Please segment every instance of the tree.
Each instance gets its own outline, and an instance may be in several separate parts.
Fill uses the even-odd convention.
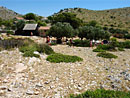
[[[35,14],[33,13],[26,13],[28,14],[24,15],[24,18],[28,20],[37,20],[37,18]]]
[[[84,26],[79,28],[79,33],[78,35],[81,39],[85,38],[90,40],[94,40],[93,39],[95,40],[104,39],[109,39],[110,38],[110,34],[102,29],[97,27],[89,26]]]
[[[58,38],[67,37],[72,37],[73,35],[73,31],[74,31],[72,26],[68,23],[63,23],[59,22],[53,25],[52,26],[49,31],[48,35],[51,36],[56,37],[58,40]]]
[[[96,22],[98,21],[93,20],[91,21],[86,25],[91,26],[95,27],[98,23]]]
[[[37,22],[39,26],[47,26],[47,24],[46,23],[39,20],[38,22],[37,20]]]
[[[25,21],[21,20],[19,20],[16,24],[17,31],[18,30],[22,30],[25,24]]]
[[[60,22],[64,23],[65,22],[70,23],[70,24],[73,28],[77,28],[81,26],[82,26],[83,22],[82,20],[76,17],[76,14],[72,13],[60,13],[60,14],[52,16],[49,16],[48,19],[51,20],[52,24],[54,24],[58,22]]]

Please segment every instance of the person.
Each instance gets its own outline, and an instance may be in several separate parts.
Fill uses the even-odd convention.
[[[92,47],[93,43],[94,42],[90,41],[90,47]]]
[[[102,40],[101,43],[102,46],[104,44]]]
[[[50,41],[49,35],[48,37],[47,35],[46,42],[47,43],[51,42]]]
[[[33,36],[33,32],[31,32],[31,36]]]
[[[73,46],[74,42],[73,39],[70,39],[70,47]]]

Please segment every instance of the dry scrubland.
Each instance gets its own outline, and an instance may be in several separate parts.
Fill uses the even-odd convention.
[[[21,52],[16,48],[12,50],[9,51],[5,50],[0,52],[0,97],[3,98],[17,98],[15,97],[24,98],[47,98],[45,97],[52,98],[58,98],[67,96],[70,94],[75,93],[73,94],[78,94],[87,90],[92,89],[92,90],[98,88],[112,89],[117,90],[130,91],[130,51],[129,49],[125,49],[125,51],[119,52],[112,52],[119,57],[116,59],[106,59],[99,57],[96,56],[97,53],[93,52],[93,48],[83,47],[85,48],[77,47],[70,47],[66,45],[58,45],[54,46],[50,46],[54,49],[55,52],[65,54],[71,55],[75,55],[80,57],[83,58],[83,61],[74,63],[51,63],[47,61],[46,62],[47,55],[43,54],[40,55],[40,58],[30,57],[23,57]],[[42,38],[38,37],[31,37],[32,40],[33,38],[36,42],[40,43],[44,42]]]
[[[88,22],[94,20],[96,20],[99,24],[103,26],[116,28],[127,29],[129,32],[130,30],[130,8],[128,7],[124,8],[113,9],[107,10],[98,10],[100,11],[95,10],[91,10],[80,8],[70,8],[62,10],[59,13],[58,11],[58,15],[60,13],[67,12],[71,12],[76,14],[78,18],[82,19],[83,21]]]

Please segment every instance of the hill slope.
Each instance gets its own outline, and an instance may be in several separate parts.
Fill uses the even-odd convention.
[[[0,5],[0,18],[4,19],[8,20],[6,19],[11,19],[17,16],[19,16],[21,15],[17,13],[4,7],[1,7]]]
[[[81,8],[71,8],[62,10],[55,14],[66,12],[71,12],[76,14],[78,18],[83,19],[83,21],[88,22],[92,20],[96,20],[99,24],[104,26],[117,28],[128,29],[130,32],[130,7],[125,8],[114,9],[106,10],[102,10],[98,11],[85,9]]]

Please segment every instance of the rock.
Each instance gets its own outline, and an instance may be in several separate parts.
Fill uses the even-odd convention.
[[[11,88],[6,89],[10,92],[11,90],[12,92],[12,88]]]
[[[78,90],[82,90],[82,88],[80,87],[78,87]]]
[[[0,90],[6,90],[8,88],[5,86],[0,86]]]
[[[126,87],[127,91],[130,91],[130,88],[126,86],[125,89]]]
[[[3,83],[8,83],[8,81],[9,80],[5,79],[4,78]]]
[[[40,53],[38,51],[34,51],[34,55],[35,54],[39,55]]]
[[[40,83],[36,84],[36,87],[42,87],[44,86]]]
[[[2,90],[0,90],[0,96],[6,95],[5,94],[6,92]]]
[[[21,72],[26,69],[27,69],[27,65],[26,67],[23,63],[17,63],[15,67],[16,68],[15,72],[17,73]]]
[[[38,91],[34,92],[34,95],[39,95],[39,93],[41,92]]]
[[[29,89],[26,93],[26,94],[31,95],[35,94],[34,93],[34,91],[30,90]]]
[[[56,93],[54,98],[61,98],[61,96],[59,92],[57,94]]]
[[[126,74],[125,76],[125,80],[129,80],[130,82],[130,74]]]

